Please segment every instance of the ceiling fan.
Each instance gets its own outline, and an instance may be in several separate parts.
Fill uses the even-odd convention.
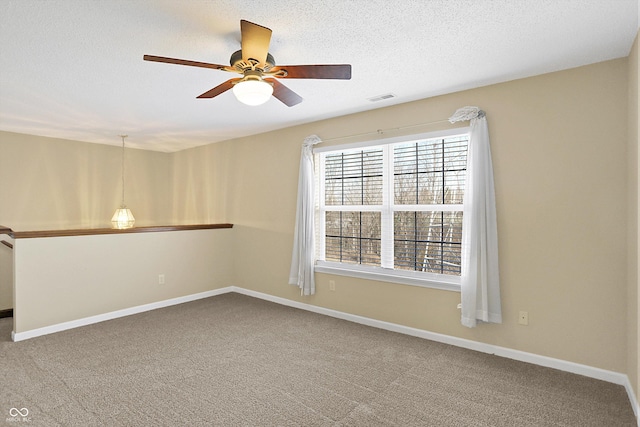
[[[196,98],[212,98],[232,89],[238,100],[249,105],[259,105],[267,101],[272,95],[287,106],[291,107],[301,102],[302,98],[277,80],[283,78],[316,79],[336,79],[349,80],[351,76],[351,64],[305,65],[283,65],[277,66],[273,57],[268,51],[272,32],[270,29],[245,20],[241,20],[241,49],[232,54],[230,60],[230,66],[149,55],[144,55],[143,60],[207,68],[231,72],[244,75],[242,77],[230,79],[200,95]]]

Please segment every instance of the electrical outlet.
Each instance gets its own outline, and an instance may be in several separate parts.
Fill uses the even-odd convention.
[[[158,277],[158,284],[160,285],[164,285],[165,283],[165,275],[163,274],[159,274]]]
[[[519,311],[518,322],[521,325],[525,325],[525,326],[529,324],[528,313],[527,311]]]
[[[329,283],[329,290],[331,291],[335,291],[335,282],[334,280],[330,280]]]

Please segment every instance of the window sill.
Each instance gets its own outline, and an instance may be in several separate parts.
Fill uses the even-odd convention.
[[[320,273],[324,273],[393,283],[437,289],[460,292],[460,277],[456,276],[449,276],[431,275],[425,279],[425,274],[416,272],[388,269],[377,267],[357,265],[349,265],[334,263],[323,261],[318,261],[315,266],[314,271]]]

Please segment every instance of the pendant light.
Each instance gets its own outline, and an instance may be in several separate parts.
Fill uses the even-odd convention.
[[[119,229],[125,229],[134,227],[135,219],[133,215],[132,216],[131,210],[126,207],[124,193],[125,195],[125,187],[124,156],[125,152],[124,150],[125,146],[124,140],[128,135],[119,135],[122,139],[122,202],[120,208],[116,209],[116,210],[111,220],[112,228]]]

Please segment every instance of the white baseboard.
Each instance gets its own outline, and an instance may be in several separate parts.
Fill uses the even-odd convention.
[[[556,369],[597,379],[624,386],[626,390],[637,420],[640,427],[640,408],[628,376],[625,374],[549,357],[479,342],[437,333],[347,313],[295,301],[239,287],[227,287],[124,309],[40,328],[18,333],[12,332],[12,340],[16,342],[40,336],[143,312],[228,293],[233,292],[292,307],[377,328],[430,340],[468,349]]]
[[[66,330],[114,319],[170,306],[231,292],[233,287],[227,287],[204,292],[170,299],[128,308],[102,314],[65,322],[44,327],[17,333],[12,330],[12,340],[15,342]]]
[[[631,383],[627,377],[627,380],[625,384],[625,388],[629,397],[631,405],[632,405],[634,412],[637,421],[638,427],[640,427],[640,401],[639,403],[635,394],[632,386]]]
[[[628,376],[625,374],[549,357],[507,348],[437,333],[356,315],[316,306],[237,287],[232,287],[233,292],[239,293],[284,305],[382,329],[422,338],[455,346],[529,363],[560,370],[593,378],[624,386],[626,390],[637,420],[640,427],[640,408]]]

